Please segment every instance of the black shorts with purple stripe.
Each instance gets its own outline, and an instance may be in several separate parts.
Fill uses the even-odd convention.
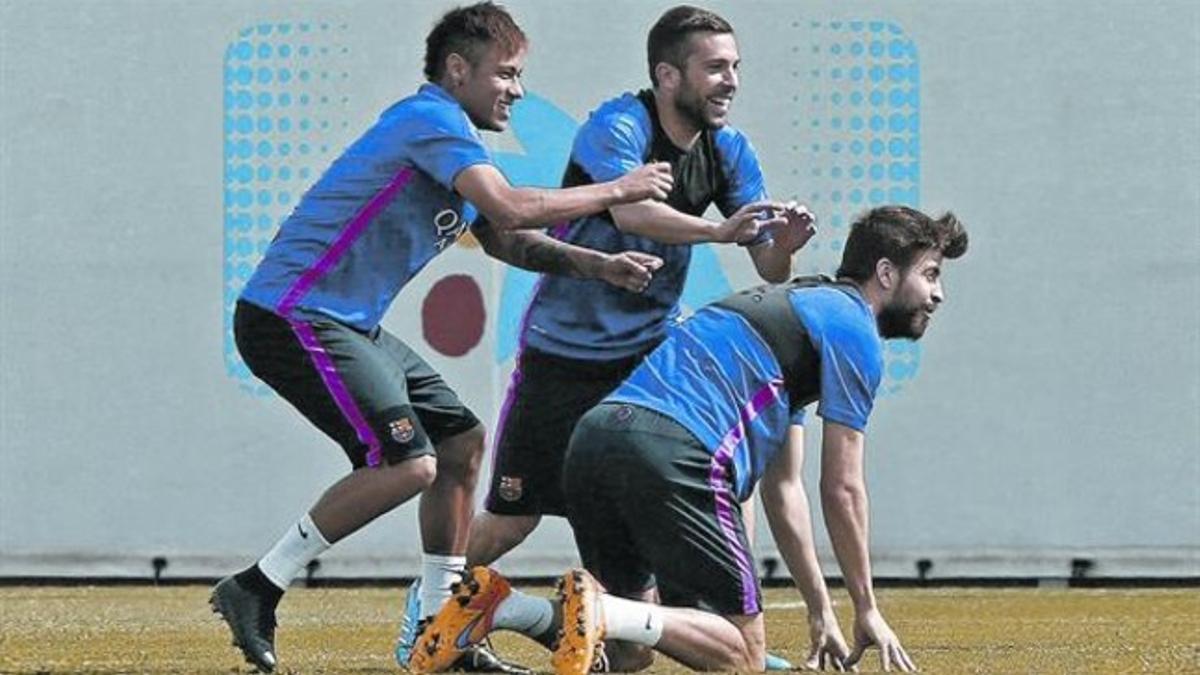
[[[521,351],[500,416],[492,465],[491,485],[485,504],[490,513],[505,515],[566,515],[562,489],[562,464],[573,429],[581,417],[620,385],[644,358],[643,354],[613,360],[591,361],[566,358],[526,347]]]
[[[235,310],[234,333],[239,352],[252,373],[296,408],[301,414],[342,447],[354,468],[392,464],[414,457],[431,454],[441,440],[475,428],[480,422],[435,370],[399,339],[378,327],[368,334],[331,319],[314,321],[285,318],[248,302],[239,301]]]
[[[568,516],[584,566],[613,594],[634,598],[656,585],[663,605],[698,608],[724,615],[751,615],[761,613],[761,594],[739,504],[733,493],[729,468],[714,463],[714,456],[686,429],[668,417],[636,405],[604,402],[585,414],[576,427],[565,459],[564,480]]]

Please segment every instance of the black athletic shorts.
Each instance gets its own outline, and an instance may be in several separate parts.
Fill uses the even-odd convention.
[[[714,456],[686,429],[668,417],[640,406],[605,402],[583,415],[571,439],[563,471],[567,513],[584,566],[612,593],[630,598],[656,585],[663,605],[694,607],[724,615],[753,615],[761,612],[761,593],[729,467],[714,463]]]
[[[571,434],[580,417],[615,389],[645,357],[641,354],[616,360],[590,361],[565,358],[526,347],[522,351],[500,414],[493,458],[491,484],[486,503],[487,512],[505,515],[565,515],[561,481],[562,463]]]
[[[239,352],[252,373],[294,406],[300,413],[341,446],[355,468],[394,463],[417,456],[434,454],[433,446],[445,439],[476,427],[479,421],[441,377],[402,341],[378,327],[368,334],[331,319],[318,321],[287,319],[247,302],[239,301],[235,310],[234,331]]]

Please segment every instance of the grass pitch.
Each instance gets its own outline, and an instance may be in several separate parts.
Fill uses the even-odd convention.
[[[882,589],[878,593],[884,614],[924,673],[1200,673],[1200,593],[1195,589]],[[207,608],[207,586],[0,587],[0,673],[220,673],[251,672],[229,641],[227,629]],[[293,588],[280,606],[277,642],[281,673],[398,673],[390,651],[401,609],[401,591],[375,588]],[[797,593],[787,589],[766,590],[769,645],[772,651],[800,664],[807,652],[806,615]],[[497,634],[495,644],[503,654],[544,672],[549,669],[549,656],[533,643],[512,634]],[[845,593],[835,590],[835,604],[848,638],[851,613]],[[660,657],[650,673],[682,673],[687,669]],[[878,671],[877,652],[870,652],[862,672]],[[549,588],[526,589],[549,596]]]

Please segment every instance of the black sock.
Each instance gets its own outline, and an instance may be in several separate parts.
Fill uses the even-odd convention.
[[[242,587],[267,600],[273,607],[279,603],[284,591],[277,586],[263,573],[256,564],[238,573],[234,577]]]

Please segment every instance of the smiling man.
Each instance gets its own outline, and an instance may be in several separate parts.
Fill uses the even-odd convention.
[[[514,102],[524,94],[520,82],[527,46],[526,36],[504,9],[487,2],[453,10],[441,18],[426,40],[425,73],[430,82],[383,112],[378,121],[336,159],[284,222],[238,301],[233,325],[238,349],[251,371],[344,450],[352,470],[330,487],[257,563],[219,582],[210,597],[213,609],[222,615],[247,661],[268,673],[275,668],[275,609],[290,581],[326,548],[419,494],[424,604],[436,610],[462,567],[484,437],[480,422],[442,378],[408,346],[379,326],[396,295],[430,260],[455,242],[470,226],[488,254],[532,270],[598,279],[638,293],[646,287],[660,262],[651,255],[578,248],[525,229],[577,218],[623,203],[665,198],[673,183],[667,164],[652,164],[611,180],[559,191],[512,187],[496,167],[478,131],[506,129]]]
[[[817,658],[805,666],[841,670],[855,667],[868,647],[879,647],[883,670],[914,671],[914,663],[882,615],[873,590],[869,546],[869,512],[864,468],[865,430],[883,374],[884,338],[920,339],[943,300],[942,261],[964,255],[969,241],[964,228],[951,213],[935,219],[909,207],[889,206],[872,209],[851,226],[837,278],[811,277],[750,289],[702,309],[672,332],[615,391],[583,416],[572,435],[563,471],[567,513],[586,570],[569,571],[559,588],[558,606],[514,590],[498,572],[477,566],[434,622],[443,632],[426,636],[432,671],[456,658],[457,648],[500,628],[531,633],[530,626],[547,623],[561,636],[554,655],[556,674],[584,675],[615,640],[638,646],[646,658],[636,661],[626,648],[625,661],[645,666],[653,648],[696,670],[762,671],[766,664],[762,600],[739,504],[761,483],[764,506],[780,553],[817,622],[809,621]],[[827,529],[854,608],[854,649],[846,649],[812,550],[810,512],[801,472],[803,445],[789,442],[790,429],[812,402],[823,421],[820,491]],[[645,601],[656,593],[662,604]]]
[[[718,14],[689,5],[665,11],[648,33],[647,52],[651,89],[619,96],[600,105],[578,131],[562,185],[583,186],[616,179],[655,161],[670,163],[675,185],[666,200],[624,204],[565,223],[554,232],[560,240],[599,251],[634,250],[656,255],[665,262],[645,292],[636,294],[579,279],[542,278],[535,292],[521,332],[521,350],[499,424],[487,510],[472,525],[468,560],[474,565],[488,565],[525,539],[546,515],[566,515],[560,468],[570,435],[580,417],[616,387],[663,338],[670,323],[677,317],[694,244],[712,242],[743,245],[761,278],[778,283],[790,277],[792,257],[814,234],[812,217],[804,207],[769,201],[757,155],[745,134],[728,124],[731,106],[739,87],[740,58],[732,26]],[[705,213],[714,203],[726,218],[723,222],[705,219]]]
[[[620,178],[657,161],[670,163],[675,186],[665,200],[624,204],[563,223],[553,234],[562,241],[599,251],[637,250],[663,259],[663,265],[645,292],[633,293],[586,280],[545,276],[539,281],[520,333],[521,348],[498,425],[486,512],[477,516],[471,528],[467,559],[471,565],[488,565],[522,542],[540,523],[543,516],[565,516],[561,468],[570,436],[580,417],[613,390],[663,338],[669,325],[678,317],[693,245],[709,241],[743,246],[762,280],[780,282],[790,276],[793,255],[814,235],[813,218],[806,208],[770,200],[755,151],[746,135],[729,124],[730,109],[740,86],[740,56],[732,25],[714,12],[691,6],[678,6],[664,12],[647,33],[647,58],[651,88],[602,102],[577,132],[563,182],[564,187],[586,186]],[[406,662],[415,634],[412,614],[398,641],[398,656]],[[614,667],[632,667],[620,657],[620,645],[609,645]],[[549,647],[555,640],[554,632],[547,627],[536,638]],[[714,204],[726,219],[715,222],[703,216]]]

